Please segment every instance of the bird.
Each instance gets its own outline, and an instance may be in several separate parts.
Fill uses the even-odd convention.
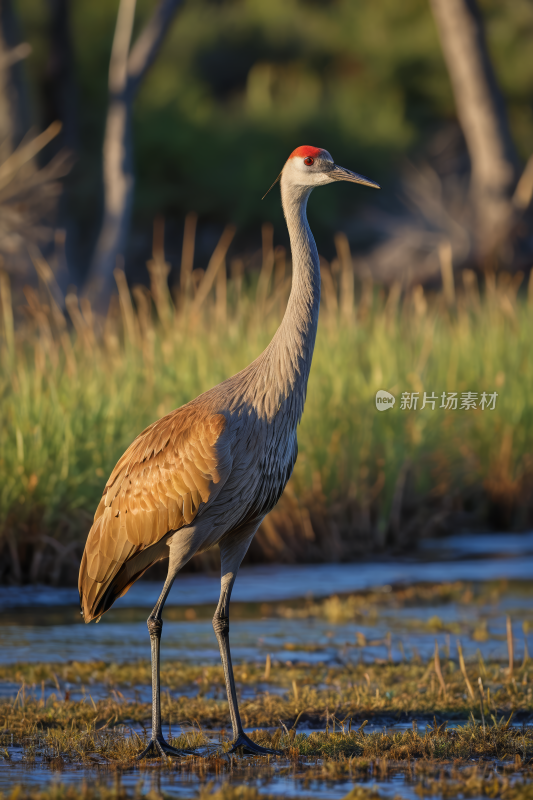
[[[163,737],[160,701],[160,647],[163,607],[178,572],[194,555],[219,545],[221,565],[221,594],[212,622],[223,666],[233,737],[231,752],[258,755],[281,754],[276,750],[258,745],[245,734],[240,716],[229,645],[230,599],[239,567],[262,520],[276,505],[292,473],[297,457],[297,428],[303,413],[318,323],[321,279],[317,248],[307,220],[307,202],[313,189],[340,180],[380,189],[378,183],[336,164],[328,151],[314,146],[300,146],[291,153],[274,184],[280,182],[281,198],[292,250],[293,279],[285,314],[269,345],[248,367],[150,425],[132,442],[112,471],[95,514],[80,564],[79,589],[82,616],[86,623],[100,618],[154,563],[168,556],[168,573],[160,596],[147,621],[151,645],[152,727],[150,743],[136,758],[182,756],[195,752],[172,747]]]

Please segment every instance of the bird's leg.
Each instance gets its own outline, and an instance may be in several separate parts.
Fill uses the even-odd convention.
[[[237,570],[248,547],[251,537],[244,542],[245,546],[234,570],[226,570],[225,565],[230,559],[224,557],[230,555],[222,543],[220,543],[222,566],[221,596],[213,620],[213,626],[218,640],[224,672],[229,708],[233,731],[234,740],[230,752],[234,752],[241,748],[243,753],[257,755],[282,755],[281,751],[263,747],[252,741],[244,732],[239,711],[229,643],[229,608],[231,593],[235,580]],[[232,548],[231,561],[236,562],[239,554]]]
[[[155,757],[194,755],[194,751],[174,748],[164,740],[162,732],[160,697],[160,642],[163,623],[162,616],[162,610],[175,576],[167,577],[163,591],[155,607],[147,620],[147,624],[150,636],[151,648],[152,694],[152,730],[151,739],[147,747],[137,756],[137,760],[153,755]]]

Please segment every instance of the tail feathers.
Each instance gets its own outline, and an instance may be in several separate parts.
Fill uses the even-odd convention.
[[[117,599],[125,595],[132,585],[155,563],[168,555],[168,549],[165,538],[139,552],[121,564],[116,573],[103,583],[89,580],[86,571],[86,557],[84,552],[80,572],[80,601],[82,618],[87,623],[93,620],[99,621],[101,615],[108,611]],[[81,578],[85,567],[85,581]]]

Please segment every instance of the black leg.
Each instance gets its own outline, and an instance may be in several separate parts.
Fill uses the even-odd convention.
[[[229,609],[231,593],[235,580],[237,571],[253,536],[249,536],[242,542],[239,548],[234,541],[233,546],[220,544],[222,567],[221,596],[213,620],[213,625],[219,645],[225,680],[234,739],[230,752],[232,753],[242,748],[242,753],[257,755],[282,755],[281,751],[269,748],[262,747],[254,742],[244,733],[239,711],[230,651],[229,638]]]
[[[152,697],[152,730],[151,739],[147,747],[137,756],[137,760],[151,756],[158,757],[195,755],[194,751],[174,748],[164,740],[162,732],[160,697],[160,642],[163,623],[161,616],[164,605],[173,582],[173,577],[167,579],[161,595],[155,607],[147,621],[151,644]]]

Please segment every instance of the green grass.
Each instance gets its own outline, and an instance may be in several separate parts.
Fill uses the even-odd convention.
[[[252,553],[255,558],[305,560],[323,558],[325,553],[347,558],[387,537],[403,542],[416,538],[422,529],[443,524],[451,512],[467,510],[475,522],[510,526],[526,524],[532,471],[533,409],[529,396],[533,378],[530,344],[533,338],[533,314],[509,282],[488,283],[481,299],[476,291],[459,295],[455,306],[449,310],[440,295],[425,298],[420,286],[397,304],[394,290],[364,288],[353,302],[340,292],[344,272],[334,266],[328,275],[305,411],[299,434],[300,451],[294,474],[281,502],[263,525]],[[245,366],[264,349],[280,321],[289,288],[283,273],[258,301],[255,287],[219,273],[214,289],[195,314],[192,303],[175,306],[165,285],[155,283],[152,294],[136,289],[133,306],[127,287],[102,324],[72,294],[67,301],[71,320],[66,320],[47,291],[29,292],[24,318],[12,325],[7,282],[2,282],[3,332],[0,348],[0,526],[4,549],[2,560],[12,579],[25,577],[64,580],[72,573],[107,476],[130,441],[149,423]],[[406,392],[429,392],[499,392],[495,410],[400,410],[400,394]],[[382,387],[398,397],[394,409],[378,414],[373,396]]]

